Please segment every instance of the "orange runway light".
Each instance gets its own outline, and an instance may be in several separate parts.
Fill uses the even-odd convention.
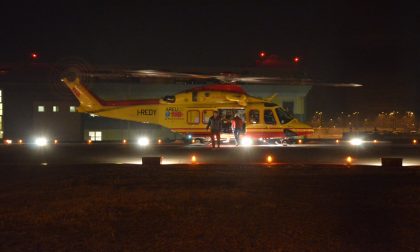
[[[349,155],[346,159],[346,161],[347,165],[351,165],[353,161],[353,158],[350,156]]]
[[[127,142],[126,138],[125,140],[124,138],[122,141],[123,144],[126,144]]]
[[[373,140],[373,143],[377,143],[378,142],[375,138],[375,140]]]
[[[89,139],[87,142],[88,144],[92,144],[92,140]]]
[[[56,138],[54,141],[54,144],[58,144],[58,140]]]
[[[270,164],[272,163],[273,159],[271,155],[268,155],[266,159],[267,163]]]
[[[412,141],[413,144],[417,144],[417,140],[415,139],[413,140]]]
[[[161,144],[162,142],[162,140],[160,139],[158,139],[158,144]]]
[[[197,159],[195,155],[194,154],[191,158],[192,165],[193,163],[194,165],[197,161]]]

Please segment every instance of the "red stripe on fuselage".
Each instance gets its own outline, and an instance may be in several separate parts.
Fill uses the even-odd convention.
[[[154,105],[159,104],[159,99],[146,99],[142,100],[136,100],[118,101],[109,101],[99,100],[100,103],[104,106],[125,106],[144,105]]]

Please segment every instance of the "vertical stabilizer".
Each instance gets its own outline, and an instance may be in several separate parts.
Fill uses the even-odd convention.
[[[79,112],[94,112],[103,109],[103,106],[98,98],[93,94],[81,83],[79,78],[77,78],[73,81],[68,80],[70,79],[64,78],[63,81],[68,87],[80,102],[80,106],[78,109]]]

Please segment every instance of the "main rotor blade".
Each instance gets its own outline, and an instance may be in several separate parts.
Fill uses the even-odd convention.
[[[362,84],[352,83],[337,83],[331,82],[315,81],[311,79],[286,78],[280,77],[241,77],[237,78],[234,78],[234,81],[241,83],[248,83],[275,84],[280,85],[303,86],[320,86],[341,87],[359,87],[363,86]]]
[[[260,83],[263,84],[295,86],[319,86],[342,87],[359,87],[363,84],[351,83],[340,83],[317,81],[311,79],[305,78],[282,77],[278,76],[273,77],[261,76],[241,76],[240,74],[232,73],[208,74],[175,72],[159,70],[147,69],[143,70],[100,70],[85,72],[78,71],[75,75],[82,75],[89,78],[110,79],[116,79],[139,78],[171,79],[181,81],[179,80],[191,81],[195,80],[202,81],[218,81],[223,83],[252,84],[256,84]]]

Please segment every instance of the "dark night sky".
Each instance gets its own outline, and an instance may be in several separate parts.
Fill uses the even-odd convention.
[[[248,66],[254,64],[258,51],[263,50],[287,59],[297,54],[303,59],[302,67],[310,76],[329,80],[365,83],[370,91],[350,91],[365,96],[376,89],[396,90],[403,86],[411,88],[410,94],[416,96],[420,89],[415,86],[419,79],[419,12],[415,7],[398,2],[333,1],[329,3],[317,1],[140,1],[134,3],[111,2],[81,3],[70,1],[52,4],[35,2],[31,4],[1,4],[1,20],[0,63],[27,61],[31,51],[40,53],[40,61],[52,63],[71,57],[79,57],[93,64],[104,64],[134,66]]]

